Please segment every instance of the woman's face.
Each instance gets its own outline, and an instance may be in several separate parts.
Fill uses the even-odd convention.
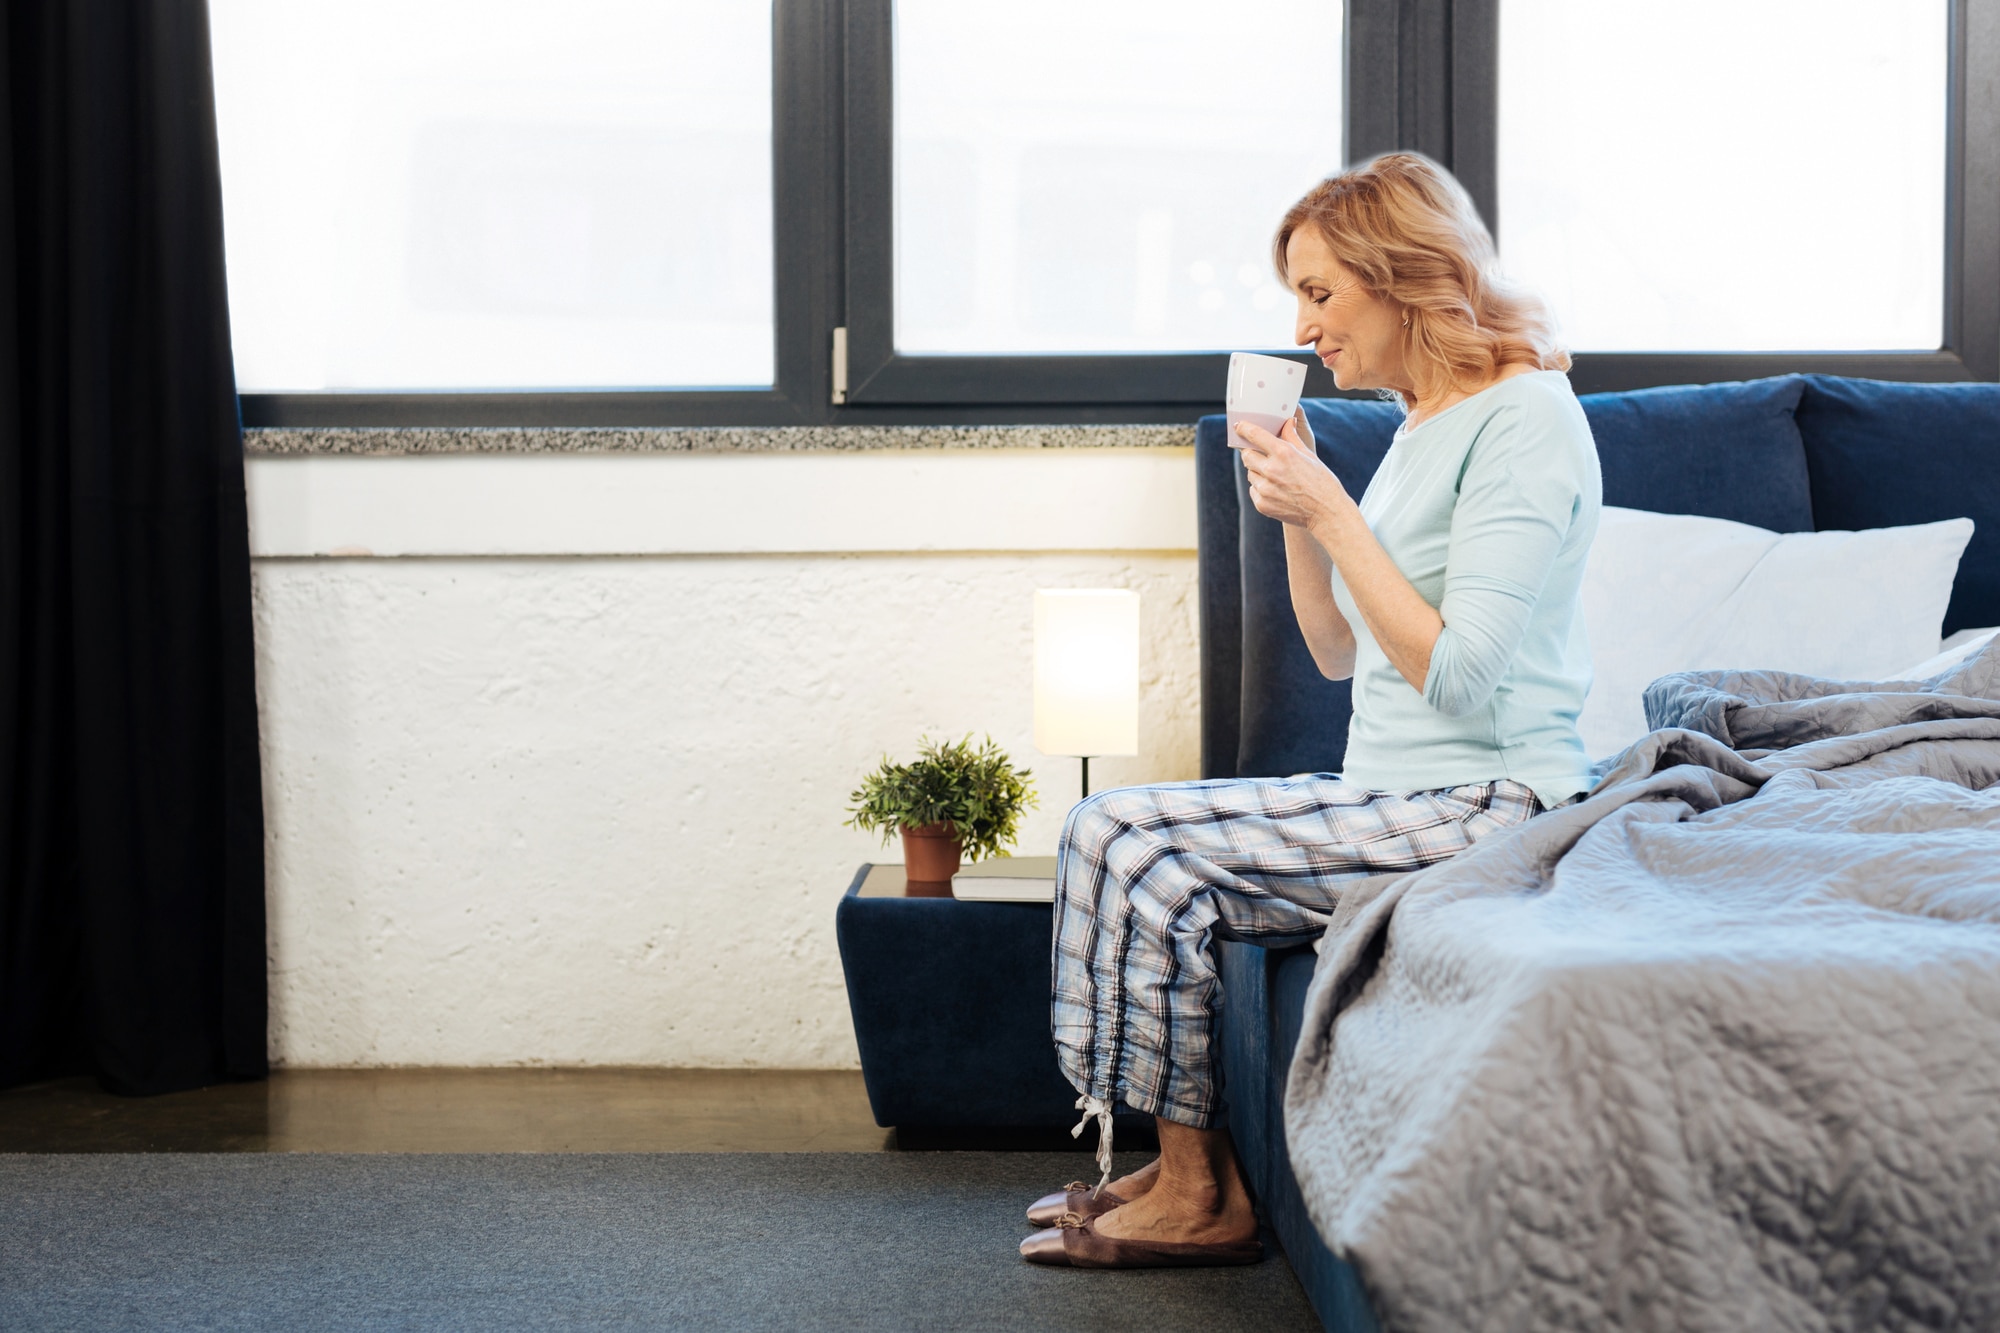
[[[1295,342],[1313,347],[1342,390],[1392,389],[1406,391],[1411,389],[1403,354],[1404,336],[1401,309],[1368,292],[1354,274],[1336,259],[1316,228],[1304,225],[1292,234],[1286,245],[1286,274],[1298,300]]]

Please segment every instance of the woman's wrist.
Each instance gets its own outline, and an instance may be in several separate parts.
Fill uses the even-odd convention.
[[[1367,532],[1366,525],[1357,508],[1351,504],[1341,507],[1327,506],[1322,509],[1307,529],[1329,556],[1337,560],[1345,547],[1351,544],[1357,528],[1362,532]]]

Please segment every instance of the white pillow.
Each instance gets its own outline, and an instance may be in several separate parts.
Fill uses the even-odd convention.
[[[1962,663],[1980,651],[2000,633],[2000,628],[1989,627],[1959,631],[1943,641],[1938,653],[1922,662],[1901,669],[1888,679],[1913,680],[1926,680]]]
[[[1872,680],[1898,678],[1909,664],[1936,652],[1958,562],[1975,526],[1966,518],[1905,527],[1782,534],[1719,519],[1605,507],[1582,585],[1581,600],[1593,657],[1594,683],[1578,723],[1586,749],[1594,759],[1615,753],[1646,733],[1642,691],[1652,680],[1672,672],[1699,669],[1777,669],[1839,679]]]

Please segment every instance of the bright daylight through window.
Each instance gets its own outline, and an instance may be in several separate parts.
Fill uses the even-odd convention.
[[[1498,229],[1504,267],[1551,300],[1571,346],[1582,351],[1926,350],[1939,348],[1943,326],[1949,0],[1679,0],[1672,4],[1607,4],[1600,0],[1503,0],[1500,11]]]
[[[211,0],[231,311],[239,385],[244,391],[754,386],[773,381],[770,0],[393,0]]]
[[[1280,215],[1305,189],[1341,166],[1343,97],[1341,11],[1338,0],[1247,0],[1221,7],[1208,0],[1018,0],[998,22],[993,9],[956,0],[899,0],[895,33],[895,340],[898,351],[921,353],[1116,352],[1289,346],[1292,306],[1271,270],[1268,245]]]

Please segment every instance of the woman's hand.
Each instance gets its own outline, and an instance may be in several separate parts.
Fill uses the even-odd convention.
[[[1277,436],[1252,423],[1240,422],[1235,429],[1240,441],[1230,443],[1243,451],[1251,501],[1259,513],[1287,524],[1311,530],[1336,517],[1344,517],[1357,506],[1334,474],[1318,458],[1309,428],[1300,409]]]

